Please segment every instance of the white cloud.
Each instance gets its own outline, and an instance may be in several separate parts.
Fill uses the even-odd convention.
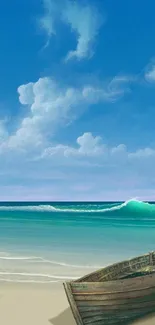
[[[82,160],[85,166],[87,157],[90,165],[95,166],[105,166],[105,163],[110,167],[118,166],[119,163],[120,167],[124,162],[128,164],[132,164],[133,168],[138,165],[134,165],[135,162],[143,164],[147,161],[153,162],[155,157],[155,149],[151,148],[147,148],[139,149],[135,151],[131,151],[127,148],[125,144],[120,144],[113,147],[107,146],[103,141],[102,137],[98,136],[94,136],[91,132],[85,132],[84,134],[78,137],[76,141],[76,145],[73,146],[60,144],[54,146],[50,146],[45,149],[42,154],[40,158],[55,157],[59,157],[62,163],[62,157],[64,157],[63,163],[66,159],[70,158],[70,159],[74,158],[74,163],[76,158],[78,163],[80,158],[80,165]]]
[[[89,5],[82,5],[75,1],[69,0],[56,1],[52,0],[43,0],[44,8],[44,14],[39,21],[40,28],[44,30],[47,36],[47,41],[45,46],[46,48],[49,44],[51,37],[56,34],[55,26],[57,22],[65,23],[71,27],[71,30],[75,32],[77,39],[77,46],[75,50],[71,51],[67,54],[66,60],[76,57],[79,60],[84,58],[89,57],[93,54],[92,46],[95,40],[103,20],[99,14],[96,8]]]
[[[102,137],[98,136],[94,136],[91,132],[85,132],[85,133],[77,138],[76,142],[76,146],[72,147],[68,145],[58,145],[49,147],[45,149],[42,155],[42,159],[44,157],[48,157],[56,155],[60,155],[66,157],[74,157],[81,158],[85,157],[92,158],[90,157],[95,158],[102,160],[112,154],[113,155],[118,154],[120,157],[122,154],[122,152],[126,152],[126,146],[122,144],[117,146],[117,147],[112,148],[108,148],[106,144],[103,143],[103,141]],[[94,159],[93,162],[94,164]]]
[[[45,198],[58,199],[78,199],[78,189],[76,189],[76,184],[89,189],[90,183],[92,190],[92,198],[94,199],[93,195],[97,190],[98,196],[109,190],[109,195],[115,199],[114,189],[117,190],[121,189],[121,193],[124,195],[130,192],[140,193],[139,189],[155,179],[154,167],[155,157],[155,150],[150,148],[146,148],[132,152],[123,144],[115,146],[109,146],[103,142],[102,138],[89,132],[85,132],[76,139],[75,144],[60,144],[47,146],[45,150],[45,144],[39,149],[40,156],[32,147],[32,152],[28,151],[28,156],[20,155],[21,151],[10,151],[9,161],[6,156],[1,155],[0,163],[1,177],[1,187],[0,191],[5,197],[26,199],[27,195],[32,199],[41,199]],[[17,142],[20,138],[19,134],[14,139],[16,146],[14,149],[22,145]],[[33,135],[29,134],[29,143],[33,139]],[[150,165],[152,161],[152,168],[147,168],[146,163]],[[88,193],[87,189],[83,199],[86,199]],[[31,159],[35,153],[35,158],[38,154],[38,159]],[[17,188],[17,193],[11,190],[11,188]],[[26,137],[22,135],[23,142]],[[74,187],[74,195],[72,192]],[[65,196],[66,191],[68,196]],[[67,180],[65,177],[67,174]]]
[[[8,137],[8,133],[6,129],[5,122],[6,121],[0,120],[0,146]]]
[[[44,15],[39,19],[39,27],[44,31],[47,36],[47,41],[44,47],[45,49],[49,44],[50,40],[52,36],[56,34],[55,27],[55,22],[57,18],[57,6],[55,2],[51,0],[43,0]]]
[[[72,114],[75,106],[83,100],[82,95],[78,90],[70,88],[65,89],[59,88],[58,84],[53,80],[49,78],[41,78],[36,82],[23,85],[18,88],[19,98],[21,104],[25,104],[29,105],[30,111],[30,115],[24,118],[20,126],[14,135],[10,136],[8,143],[8,147],[23,147],[34,146],[36,147],[42,144],[46,139],[49,135],[51,137],[57,126],[57,125],[68,121],[74,117]]]
[[[124,95],[125,92],[130,92],[130,86],[129,88],[130,83],[134,82],[134,78],[131,76],[121,75],[119,76],[115,76],[111,81],[108,86],[108,95],[113,94],[113,98],[117,100],[118,96],[120,96]]]
[[[31,148],[39,148],[46,145],[47,146],[46,142],[53,137],[58,127],[60,127],[71,122],[80,116],[91,105],[104,102],[112,102],[119,99],[128,89],[127,85],[128,79],[125,77],[116,77],[104,86],[97,87],[90,85],[86,85],[80,88],[66,87],[60,86],[54,79],[45,77],[46,78],[40,78],[38,81],[29,83],[18,87],[19,100],[22,105],[26,105],[28,108],[27,116],[22,120],[20,125],[14,134],[10,135],[7,141],[3,144],[3,148],[17,148],[25,150],[31,150]],[[85,141],[89,141],[93,147],[93,140],[88,132],[85,136]],[[84,138],[80,139],[77,141],[84,141]],[[82,153],[83,148],[81,145],[80,149]],[[97,137],[95,141],[99,141]]]
[[[119,145],[112,148],[111,149],[111,154],[114,155],[118,155],[127,154],[127,149],[125,145],[123,144],[119,144]]]
[[[102,139],[100,136],[93,137],[93,136],[90,132],[86,132],[88,133],[85,133],[81,136],[77,138],[77,143],[79,146],[79,153],[88,155],[91,154],[97,154],[103,152]]]
[[[146,81],[151,82],[155,82],[155,64],[153,63],[151,63],[146,67],[145,76]]]
[[[65,157],[65,153],[69,148],[70,147],[63,145],[59,144],[55,146],[51,146],[45,149],[41,155],[42,156],[38,158],[40,159],[41,158],[47,157],[51,157],[55,155],[57,156],[61,155],[60,156],[64,155]]]
[[[84,134],[78,137],[76,141],[77,143],[77,147],[71,148],[69,147],[65,148],[64,155],[68,157],[69,156],[86,156],[90,157],[97,156],[103,154],[104,154],[105,147],[102,142],[102,138],[99,136],[93,136],[91,132],[85,132]]]
[[[63,145],[58,145],[51,147],[46,148],[42,154],[42,158],[44,157],[58,155],[62,155],[65,157],[70,157],[68,156],[77,157],[89,156],[87,157],[97,156],[103,154],[104,152],[105,147],[102,142],[102,138],[99,136],[93,136],[91,132],[87,132],[80,136],[78,137],[76,141],[77,145],[76,147],[72,147]]]
[[[19,95],[19,100],[21,104],[26,105],[31,105],[33,103],[34,99],[33,87],[33,83],[31,82],[25,85],[22,85],[18,87],[17,91]]]
[[[79,60],[90,56],[93,52],[92,51],[92,46],[98,33],[102,21],[100,16],[96,9],[96,8],[86,5],[88,6],[82,6],[77,2],[73,1],[75,2],[68,1],[65,9],[63,13],[63,15],[64,21],[70,25],[72,30],[77,34],[77,46],[75,50],[69,52],[66,58],[66,60],[76,57]]]
[[[130,153],[129,152],[129,156],[128,154],[129,158],[150,158],[155,157],[155,149],[149,148],[142,148],[144,149],[140,149],[134,152]]]
[[[90,85],[84,87],[83,92],[83,96],[91,103],[97,103],[100,101],[114,102],[121,98],[125,93],[130,92],[130,88],[129,86],[132,81],[133,81],[131,77],[125,76],[116,76],[105,85],[103,87],[97,88]]]
[[[44,188],[44,195],[47,198],[49,194],[45,192],[46,188],[48,192],[47,182],[52,180],[50,191],[55,187],[53,175],[57,172],[62,172],[66,175],[72,172],[72,175],[68,181],[59,178],[55,179],[58,189],[58,199],[64,198],[63,191],[60,196],[60,188],[57,182],[61,181],[61,187],[66,193],[66,187],[72,188],[76,183],[81,184],[89,187],[90,178],[94,187],[95,182],[101,186],[109,186],[109,174],[116,182],[121,176],[122,183],[125,176],[129,178],[131,185],[130,170],[126,171],[123,167],[123,161],[134,169],[141,164],[141,160],[137,159],[137,152],[133,153],[134,159],[130,157],[131,154],[124,144],[120,144],[117,146],[107,146],[101,137],[88,131],[78,136],[76,140],[66,144],[62,143],[57,144],[56,139],[56,131],[65,125],[79,117],[91,105],[117,100],[128,90],[128,82],[130,82],[130,78],[118,76],[103,85],[95,86],[90,84],[75,88],[58,84],[53,78],[41,78],[37,81],[22,85],[18,88],[19,100],[22,105],[26,106],[25,112],[26,115],[14,133],[8,135],[4,122],[0,122],[0,137],[1,141],[0,146],[0,166],[4,185],[8,182],[10,187],[14,182],[19,189],[19,194],[21,190],[25,198],[25,189],[17,186],[27,182],[27,188],[32,186],[32,177],[34,184],[34,188],[31,193],[34,199],[37,188]],[[34,177],[36,170],[39,175]],[[113,188],[113,180],[112,183],[111,188]]]

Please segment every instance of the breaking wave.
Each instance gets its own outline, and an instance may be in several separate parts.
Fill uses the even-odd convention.
[[[11,205],[13,206],[6,205],[0,206],[0,211],[15,211],[36,212],[58,213],[107,213],[117,211],[121,212],[121,209],[123,212],[130,213],[139,213],[137,212],[154,213],[155,215],[155,203],[151,203],[140,201],[133,199],[132,199],[122,203],[110,203],[104,204],[106,203],[92,204],[82,204],[78,205],[74,204],[75,205],[67,203],[65,206],[60,204],[55,206],[53,205],[48,204],[40,205]]]

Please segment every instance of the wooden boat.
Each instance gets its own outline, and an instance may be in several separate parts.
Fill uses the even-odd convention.
[[[77,325],[92,325],[127,324],[136,319],[144,316],[155,311],[155,251],[147,254],[103,268],[97,271],[83,277],[75,281],[65,282],[63,285]]]

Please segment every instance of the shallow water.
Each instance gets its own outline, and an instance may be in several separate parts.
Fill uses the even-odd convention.
[[[23,282],[51,282],[60,281],[73,278],[75,279],[92,271],[108,264],[148,252],[155,249],[155,203],[146,203],[134,200],[124,202],[101,202],[89,203],[85,202],[57,203],[37,203],[33,202],[29,203],[0,203],[0,280]]]

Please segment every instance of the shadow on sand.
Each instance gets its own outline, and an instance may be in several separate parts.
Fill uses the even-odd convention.
[[[73,316],[70,308],[68,308],[65,310],[60,314],[56,317],[55,318],[49,319],[49,323],[53,325],[62,325],[66,324],[71,325],[75,325],[76,323]],[[155,325],[155,314],[151,313],[151,315],[149,312],[149,315],[144,316],[141,318],[135,319],[134,321],[130,322],[120,323],[123,325],[141,325],[139,324],[146,325]]]
[[[55,318],[49,319],[50,324],[55,325],[62,325],[66,324],[70,325],[74,325],[76,324],[70,308],[69,307],[60,314],[56,317]]]
[[[140,318],[139,318],[133,322],[132,321],[132,325],[154,325],[155,323],[155,312],[151,312],[149,313],[148,313],[144,316]]]

